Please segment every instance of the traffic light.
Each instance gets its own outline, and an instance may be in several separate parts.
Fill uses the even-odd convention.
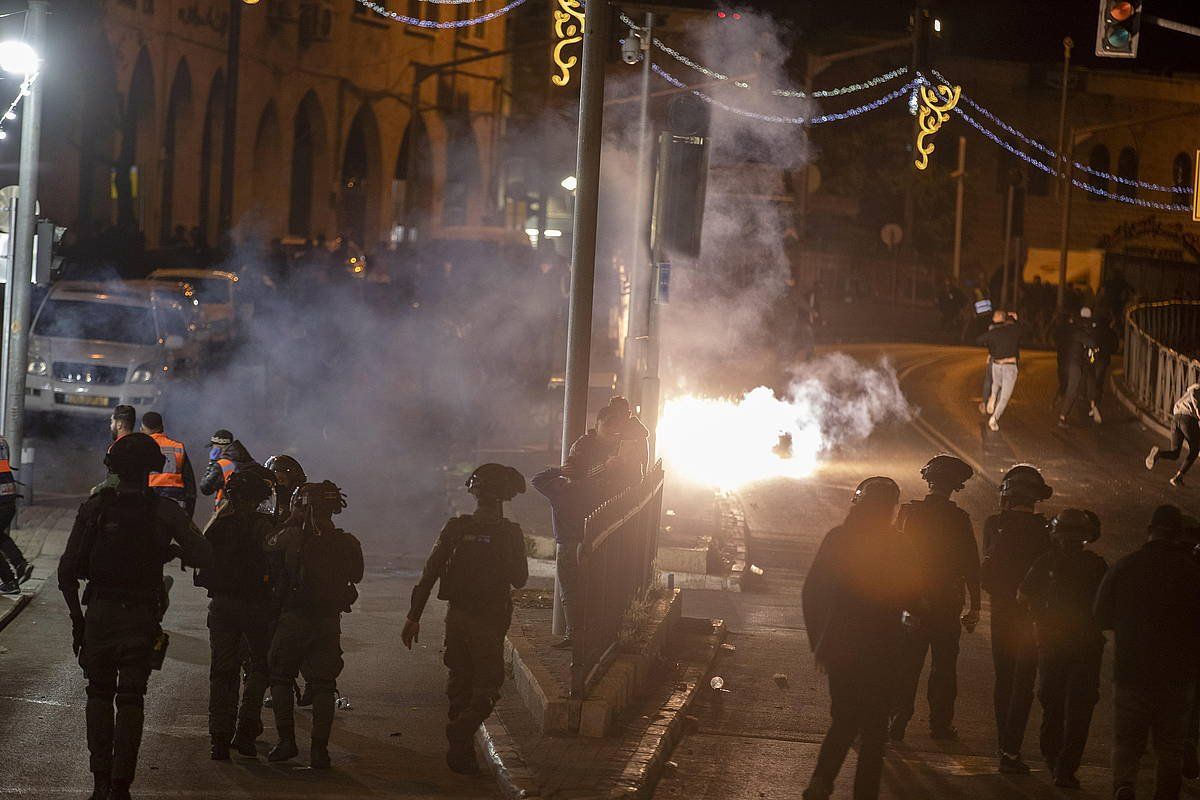
[[[1136,58],[1141,22],[1142,3],[1137,0],[1099,0],[1099,12],[1095,50],[1095,56],[1117,58]]]

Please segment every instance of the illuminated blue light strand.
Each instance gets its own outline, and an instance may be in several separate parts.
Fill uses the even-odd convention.
[[[1029,155],[987,128],[960,108],[956,107],[953,111],[979,132],[1012,154],[1051,176],[1057,176],[1057,170]],[[1158,210],[1173,212],[1190,212],[1190,205],[1164,203],[1120,195],[1092,185],[1072,176],[1072,185],[1096,195],[1121,202]]]
[[[452,29],[468,27],[487,22],[497,18],[524,4],[528,0],[512,0],[502,7],[495,10],[470,19],[449,21],[445,22],[411,17],[391,11],[373,0],[356,0],[359,4],[381,16],[388,18],[394,21],[418,27],[432,29]],[[428,0],[435,3],[440,0]]]
[[[835,97],[869,89],[891,81],[907,73],[908,67],[902,66],[890,71],[861,82],[841,87],[812,91],[811,97],[816,98]],[[728,75],[700,64],[655,37],[652,40],[655,47],[686,66],[718,81],[727,81],[737,88],[746,89],[751,88],[750,84],[744,81],[733,79]],[[807,98],[810,94],[800,90],[779,88],[771,90],[771,94],[781,97]],[[632,28],[641,30],[641,26],[622,12],[620,16],[621,21]]]
[[[733,114],[744,117],[777,124],[815,125],[844,120],[876,109],[903,96],[917,84],[916,80],[873,101],[845,111],[817,116],[810,119],[803,117],[788,117],[755,112],[731,106],[697,89],[688,86],[682,81],[655,64],[651,64],[652,70],[672,86],[690,91],[693,95],[705,102]]]
[[[1046,145],[1030,137],[1007,123],[992,112],[979,104],[964,93],[960,98],[976,111],[1009,134],[1016,137],[1030,146],[1044,153],[1056,162],[1060,159],[1058,153]],[[1120,184],[1150,190],[1178,194],[1186,191],[1186,187],[1167,186],[1128,178],[1095,169],[1083,163],[1076,161],[1073,166],[1082,172]],[[938,80],[951,85],[949,80],[933,69],[932,73]]]

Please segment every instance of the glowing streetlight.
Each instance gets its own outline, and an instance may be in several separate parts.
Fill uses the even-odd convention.
[[[37,53],[31,46],[22,41],[16,40],[8,40],[0,43],[0,68],[11,74],[27,76],[38,71],[39,61]]]
[[[564,189],[570,192],[574,192],[577,187],[577,179],[573,174],[563,179],[560,184]]]

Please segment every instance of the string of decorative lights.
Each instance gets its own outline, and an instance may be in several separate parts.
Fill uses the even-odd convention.
[[[685,83],[656,64],[651,64],[653,71],[672,86],[690,91],[693,95],[705,102],[732,114],[761,121],[780,124],[815,125],[844,120],[874,110],[907,94],[918,82],[913,81],[871,102],[840,112],[820,115],[810,119],[803,117],[789,117],[755,112],[729,105],[696,88],[689,87]]]
[[[1057,163],[1059,157],[1058,153],[1048,146],[1030,137],[1006,122],[968,96],[964,94],[961,99],[983,116],[1009,134],[1016,137],[1029,146],[1041,151]],[[1176,194],[1180,192],[1180,187],[1169,186],[1128,178],[1093,168],[1089,165],[1076,161],[1073,167],[1085,173],[1121,184],[1149,190]],[[948,83],[950,82],[935,69],[931,73],[940,81]]]
[[[418,2],[428,3],[438,5],[459,5],[478,2],[476,0],[418,0]]]
[[[473,18],[460,20],[442,21],[417,18],[404,15],[390,10],[374,0],[356,0],[359,4],[381,16],[388,18],[394,21],[418,27],[432,29],[453,29],[467,27],[488,22],[501,16],[524,4],[528,0],[512,0],[502,7]],[[449,0],[426,0],[427,2],[448,3]],[[456,2],[448,4],[459,4]]]
[[[909,68],[903,66],[864,81],[846,86],[828,89],[816,90],[810,94],[814,98],[835,97],[869,89],[891,81],[907,73]],[[652,40],[655,47],[686,66],[701,73],[714,80],[727,81],[738,88],[749,89],[751,85],[744,81],[733,79],[728,75],[699,64],[655,37]],[[783,97],[809,98],[809,93],[800,90],[779,88],[771,90],[772,95]],[[641,26],[621,11],[620,16],[621,21],[632,28],[637,29]]]
[[[1072,176],[1072,184],[1081,189],[1108,199],[1158,210],[1174,212],[1190,212],[1191,206],[1184,204],[1165,203],[1114,193]],[[953,110],[965,121],[985,136],[1012,154],[1051,176],[1057,176],[1057,170],[1019,149],[972,117],[959,106]]]
[[[12,101],[4,114],[0,119],[0,140],[6,139],[8,134],[3,129],[4,124],[8,121],[15,120],[16,116],[15,110],[21,99],[29,94],[33,82],[39,76],[36,72],[29,75],[23,80],[16,96]]]

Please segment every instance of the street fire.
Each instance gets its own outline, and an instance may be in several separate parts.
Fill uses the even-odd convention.
[[[901,391],[894,371],[886,362],[870,367],[842,354],[833,354],[798,368],[785,396],[781,398],[769,387],[761,386],[739,397],[717,398],[682,393],[667,400],[657,430],[658,447],[671,472],[694,482],[732,490],[766,478],[805,478],[811,476],[833,448],[866,440],[878,424],[888,419],[908,420],[912,412]]]

